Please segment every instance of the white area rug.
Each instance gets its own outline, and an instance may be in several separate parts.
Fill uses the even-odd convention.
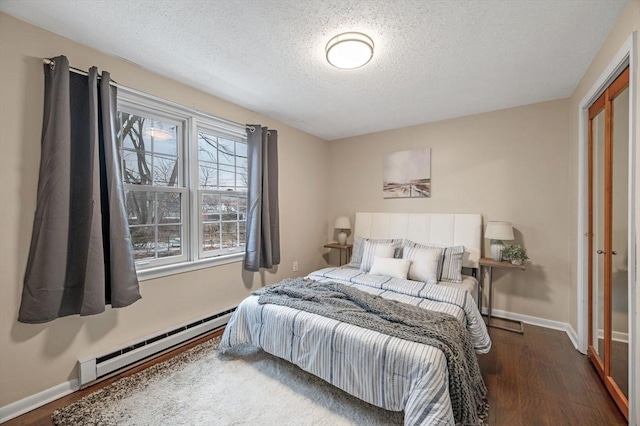
[[[170,360],[118,381],[72,404],[54,412],[52,419],[56,425],[267,425],[402,425],[404,414],[380,409],[357,399],[287,362],[251,347],[241,347],[222,355],[216,349],[220,340],[216,338],[202,344]]]

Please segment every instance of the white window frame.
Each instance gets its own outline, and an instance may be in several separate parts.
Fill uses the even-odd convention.
[[[118,110],[160,120],[172,124],[178,124],[181,132],[182,143],[178,142],[178,164],[179,181],[184,185],[176,187],[141,186],[132,184],[124,184],[125,190],[147,190],[157,192],[181,192],[183,199],[181,212],[182,216],[182,255],[165,258],[136,262],[136,269],[139,280],[146,280],[240,261],[244,260],[244,250],[216,256],[203,253],[200,238],[202,227],[200,194],[209,190],[199,190],[198,137],[198,130],[238,142],[246,143],[246,132],[245,125],[222,119],[173,102],[169,101],[128,88],[120,87],[118,91]]]
[[[243,138],[221,132],[217,129],[205,123],[198,123],[195,134],[197,138],[198,133],[204,133],[238,143],[246,143],[246,136]],[[202,243],[201,239],[203,235],[204,227],[204,220],[198,219],[198,227],[199,231],[198,235],[199,247],[199,258],[205,258],[218,257],[221,255],[211,252],[205,252],[202,248]],[[225,191],[218,189],[206,189],[197,187],[198,207],[198,214],[201,214],[202,210],[202,199],[203,194],[218,194],[223,195]],[[196,162],[194,163],[197,167],[193,174],[192,179],[199,183],[199,161],[198,142],[197,139],[195,143],[196,147]],[[244,253],[244,246],[237,249],[232,249],[235,254],[239,250]],[[234,195],[239,191],[233,191]],[[245,236],[246,234],[246,227],[245,229]]]
[[[199,236],[198,234],[199,250],[199,257],[202,259],[207,258],[218,257],[222,254],[216,254],[220,251],[213,251],[211,252],[203,250],[203,243],[202,238],[204,231],[205,220],[199,220],[198,222]],[[199,212],[202,212],[202,196],[206,194],[225,194],[225,191],[218,190],[198,189],[198,200]],[[232,248],[228,249],[230,254],[237,253],[241,252],[244,253],[244,245],[237,248]],[[238,192],[233,192],[234,195]],[[224,250],[223,248],[218,250]]]
[[[182,226],[181,241],[185,241],[185,233],[188,232],[188,221],[184,219],[189,217],[189,210],[188,177],[185,172],[186,168],[186,159],[184,147],[187,143],[188,134],[185,130],[188,121],[183,118],[177,120],[172,116],[162,111],[157,111],[152,109],[146,110],[139,108],[131,107],[124,102],[118,105],[118,112],[123,112],[152,119],[158,121],[177,126],[177,147],[178,185],[173,187],[165,186],[130,184],[123,182],[124,191],[137,192],[168,193],[179,193],[181,196],[181,220],[180,225]],[[187,262],[189,258],[189,247],[181,244],[182,254],[168,257],[152,259],[142,259],[135,262],[136,270],[159,267],[165,265]],[[152,225],[157,232],[159,224],[157,223]],[[157,203],[153,204],[157,209]]]

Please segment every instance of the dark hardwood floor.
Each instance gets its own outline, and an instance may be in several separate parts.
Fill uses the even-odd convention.
[[[488,391],[490,408],[488,425],[546,425],[579,426],[627,425],[626,420],[608,394],[597,373],[587,356],[581,354],[573,347],[566,333],[525,324],[525,334],[522,335],[494,328],[489,329],[493,345],[489,354],[479,356],[479,362]]]
[[[626,421],[606,392],[588,358],[575,350],[565,332],[546,329],[525,324],[525,335],[489,328],[493,346],[489,354],[479,356],[479,361],[487,387],[490,406],[488,425],[514,426],[525,425],[546,425],[579,426],[627,425]],[[83,390],[67,396],[7,422],[4,426],[27,425],[53,425],[49,417],[55,409],[66,405],[127,375],[132,374],[196,345],[213,336],[209,336],[110,379]]]

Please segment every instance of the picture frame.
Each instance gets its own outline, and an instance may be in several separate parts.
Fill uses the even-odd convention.
[[[431,198],[431,179],[430,172],[431,148],[423,148],[423,149],[394,152],[385,155],[383,167],[383,198]]]

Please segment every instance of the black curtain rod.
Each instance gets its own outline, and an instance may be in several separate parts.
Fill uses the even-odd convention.
[[[72,67],[69,67],[69,70],[74,73],[81,75],[88,76],[88,72],[83,70]],[[47,58],[44,58],[43,61],[46,64],[52,66],[50,67],[55,67],[55,61],[51,59]],[[119,85],[115,82],[111,80],[110,85],[111,85],[115,87],[122,88],[124,87]],[[102,78],[100,77],[102,76],[98,75],[98,79]]]

